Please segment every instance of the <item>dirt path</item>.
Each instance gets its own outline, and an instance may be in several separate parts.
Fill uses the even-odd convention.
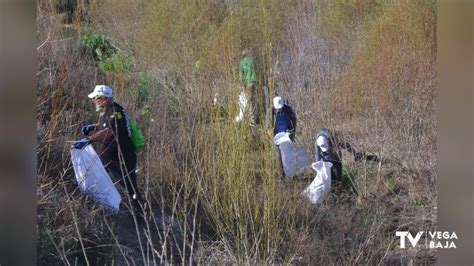
[[[161,209],[156,206],[153,210],[153,217],[146,221],[135,219],[129,211],[122,207],[120,213],[109,215],[106,219],[110,227],[115,238],[114,240],[117,247],[113,264],[120,265],[160,265],[171,262],[178,263],[182,261],[179,249],[182,244],[182,236],[178,220],[165,215],[164,219],[161,218]]]

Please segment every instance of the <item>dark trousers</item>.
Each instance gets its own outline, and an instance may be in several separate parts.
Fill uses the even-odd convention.
[[[119,181],[120,184],[125,187],[127,193],[131,200],[133,209],[136,211],[142,212],[142,208],[140,206],[140,202],[142,202],[141,194],[139,192],[137,183],[135,170],[136,166],[133,164],[126,166],[116,161],[112,161],[107,165],[106,169],[114,182]]]
[[[331,177],[332,181],[333,181],[337,182],[342,181],[342,164],[340,161],[334,162],[336,161],[332,161],[333,166],[331,168]]]

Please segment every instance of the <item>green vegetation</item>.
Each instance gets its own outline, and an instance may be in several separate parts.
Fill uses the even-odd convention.
[[[38,51],[38,111],[37,115],[38,159],[38,264],[143,264],[177,263],[224,264],[323,264],[352,265],[356,264],[425,263],[434,255],[421,247],[407,253],[396,248],[395,230],[402,224],[410,224],[410,231],[425,230],[436,227],[436,214],[432,204],[436,201],[436,1],[269,1],[181,1],[103,0],[81,5],[89,20],[75,20],[77,32],[65,31],[47,1],[38,3],[38,41],[45,44]],[[154,216],[179,221],[179,229],[158,219],[146,224],[142,232],[124,208],[120,214],[113,214],[93,204],[78,191],[69,157],[69,141],[81,138],[80,126],[95,121],[96,115],[87,95],[96,84],[108,84],[114,88],[116,102],[130,110],[146,137],[145,149],[139,155],[139,185],[145,193],[149,210]],[[271,95],[280,94],[289,100],[298,117],[297,144],[313,155],[314,136],[321,126],[336,130],[357,149],[378,155],[382,162],[354,162],[350,155],[343,154],[343,184],[340,191],[334,190],[321,205],[315,207],[298,195],[313,180],[296,179],[286,184],[278,175],[277,149],[263,127],[252,128],[232,122],[238,110],[238,67],[243,48],[252,48],[261,70],[258,87],[267,86]],[[212,98],[217,94],[226,112],[213,112]],[[66,41],[44,42],[47,38],[61,40],[68,34]]]
[[[81,43],[82,47],[93,54],[95,59],[100,61],[104,60],[108,58],[117,52],[117,49],[111,45],[109,41],[102,35],[98,33],[86,33],[81,36]]]
[[[130,57],[125,55],[121,53],[116,53],[106,58],[99,63],[99,67],[105,72],[117,73],[122,74],[128,73],[133,69],[133,65],[132,60]]]

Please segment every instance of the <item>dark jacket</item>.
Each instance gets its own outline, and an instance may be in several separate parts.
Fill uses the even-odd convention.
[[[294,133],[296,129],[297,121],[296,115],[290,106],[285,104],[282,109],[282,110],[277,112],[273,107],[272,112],[272,118],[274,130],[274,135],[275,135],[281,132],[290,132],[290,138],[294,137]]]
[[[136,155],[131,138],[130,120],[127,112],[118,104],[114,102],[112,107],[106,112],[99,117],[99,123],[98,130],[101,130],[105,128],[111,128],[113,131],[113,135],[99,145],[99,155],[104,165],[106,165],[112,161],[117,162],[121,162],[122,155],[128,170],[130,170],[136,167]]]
[[[327,133],[320,133],[316,135],[315,142],[314,147],[315,145],[315,157],[316,161],[332,162],[333,166],[331,167],[332,177],[332,181],[342,181],[342,164],[339,153],[335,150],[334,140],[330,134],[328,130]],[[316,143],[316,140],[321,136],[325,137],[328,141],[328,150],[324,152],[321,149]]]

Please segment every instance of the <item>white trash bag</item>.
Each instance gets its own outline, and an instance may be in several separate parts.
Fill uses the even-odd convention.
[[[331,188],[331,171],[332,163],[330,162],[319,161],[312,164],[312,168],[317,171],[317,175],[312,182],[301,194],[303,197],[308,197],[311,203],[316,204],[320,204],[329,192]]]
[[[244,119],[244,115],[245,109],[247,105],[247,98],[245,92],[242,91],[239,95],[239,113],[235,118],[235,122],[240,122]]]
[[[121,200],[121,197],[104,167],[99,157],[92,146],[93,145],[87,145],[83,150],[71,148],[71,158],[77,182],[82,192],[96,202],[104,205],[110,208],[114,211],[118,211]]]
[[[293,143],[289,137],[291,133],[282,132],[275,135],[274,140],[275,145],[279,146],[285,177],[288,178],[294,177],[294,176],[303,172],[310,163],[308,156],[306,152],[303,147],[298,147]]]

